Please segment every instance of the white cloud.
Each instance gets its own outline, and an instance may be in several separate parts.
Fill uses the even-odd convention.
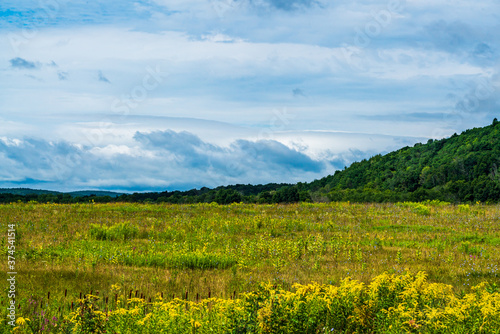
[[[0,25],[0,134],[6,151],[15,144],[39,159],[32,161],[36,169],[23,165],[22,155],[11,155],[0,174],[6,181],[26,178],[51,180],[51,163],[60,166],[61,150],[72,150],[88,160],[81,173],[97,173],[95,178],[62,173],[74,187],[94,186],[140,188],[142,181],[148,186],[174,186],[153,164],[168,162],[177,168],[168,170],[175,179],[190,174],[174,153],[160,158],[158,151],[143,148],[133,136],[138,132],[186,131],[197,136],[215,162],[227,158],[254,164],[254,170],[243,168],[242,177],[225,177],[226,170],[212,165],[191,183],[215,185],[226,182],[292,180],[321,176],[331,172],[330,167],[297,174],[283,172],[284,164],[269,165],[258,159],[246,162],[242,143],[271,139],[283,145],[280,149],[295,151],[326,166],[338,166],[357,158],[407,145],[422,138],[449,135],[469,127],[489,124],[499,103],[499,65],[500,39],[494,32],[500,27],[496,14],[500,5],[492,0],[474,1],[400,1],[400,8],[391,12],[390,22],[380,24],[376,16],[390,9],[390,1],[347,1],[199,0],[159,0],[138,3],[114,1],[89,3],[80,0],[63,3],[55,19],[40,25],[32,24],[29,36],[8,13]],[[480,80],[489,81],[492,92],[464,110],[463,102],[475,97]],[[21,2],[7,5],[23,14],[32,8]],[[287,109],[292,117],[282,120],[276,112]],[[366,44],[359,44],[359,33],[369,36]],[[135,161],[141,158],[152,164],[145,167]],[[33,147],[47,150],[46,154],[31,152]],[[112,169],[120,171],[118,177],[105,172]],[[130,182],[123,180],[131,173],[135,176]],[[134,175],[142,168],[146,169],[141,177]],[[369,26],[376,29],[367,35]]]
[[[279,142],[266,140],[256,141],[237,140],[225,148],[208,143],[188,132],[159,131],[148,133],[136,132],[133,145],[108,145],[101,147],[78,147],[66,142],[51,142],[35,139],[27,139],[20,141],[13,139],[2,139],[0,143],[0,153],[5,161],[5,165],[15,167],[16,173],[6,170],[0,176],[0,182],[11,185],[24,181],[36,185],[47,184],[53,189],[63,190],[74,189],[84,185],[93,186],[101,183],[101,187],[118,190],[131,190],[140,183],[146,189],[157,189],[161,187],[200,187],[205,185],[216,186],[221,183],[228,184],[240,181],[256,183],[292,180],[320,175],[325,166],[323,162],[313,160],[303,153],[289,148]]]

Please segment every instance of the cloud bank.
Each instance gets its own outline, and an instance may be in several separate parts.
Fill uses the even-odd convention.
[[[0,156],[5,167],[1,169],[0,178],[3,184],[10,186],[26,185],[70,190],[74,187],[98,187],[104,189],[131,191],[142,189],[156,190],[169,189],[186,189],[205,186],[217,186],[223,184],[273,182],[295,182],[320,175],[327,167],[324,162],[314,160],[305,154],[290,148],[274,140],[263,140],[257,141],[237,140],[228,147],[222,147],[205,142],[190,132],[157,131],[149,133],[137,132],[134,136],[134,141],[131,146],[119,145],[109,145],[102,147],[79,146],[64,141],[52,142],[30,138],[15,141],[4,138],[0,140]]]

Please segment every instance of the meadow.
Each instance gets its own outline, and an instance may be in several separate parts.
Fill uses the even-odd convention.
[[[423,203],[369,204],[333,203],[305,203],[285,205],[234,204],[230,205],[204,204],[182,205],[158,204],[63,204],[13,203],[0,206],[0,219],[5,231],[1,237],[2,270],[7,273],[7,224],[16,224],[16,248],[18,320],[17,333],[88,333],[92,332],[121,333],[228,333],[294,333],[451,332],[491,333],[500,331],[500,271],[500,205],[456,205],[435,201]],[[0,298],[4,313],[8,300],[5,292]],[[12,330],[4,319],[1,325],[4,332]]]

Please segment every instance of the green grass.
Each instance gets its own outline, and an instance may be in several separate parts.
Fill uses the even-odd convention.
[[[18,297],[24,311],[28,299],[43,300],[49,291],[53,299],[68,301],[91,291],[109,295],[113,284],[119,283],[125,291],[133,290],[153,297],[158,291],[168,295],[208,296],[208,291],[213,296],[225,297],[256,289],[261,282],[271,282],[287,290],[295,283],[305,284],[315,282],[325,284],[338,283],[347,276],[365,282],[384,272],[395,273],[427,271],[430,281],[453,285],[456,293],[468,292],[470,287],[484,281],[495,283],[500,282],[500,205],[455,206],[441,203],[363,204],[336,203],[320,204],[303,204],[289,205],[267,205],[237,204],[226,206],[211,204],[183,205],[143,204],[13,204],[0,206],[0,220],[5,231],[0,238],[2,254],[6,259],[7,224],[17,224],[16,267],[18,274]],[[6,261],[2,261],[2,271],[7,272]],[[0,301],[6,303],[6,294],[2,294]]]

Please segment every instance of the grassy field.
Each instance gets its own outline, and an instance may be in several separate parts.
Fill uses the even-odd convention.
[[[13,204],[0,206],[0,219],[5,231],[1,238],[3,257],[2,270],[7,273],[7,224],[16,224],[17,301],[21,304],[18,314],[41,322],[51,312],[55,328],[48,320],[44,332],[56,331],[57,322],[76,309],[82,311],[88,303],[103,310],[124,307],[127,299],[135,297],[149,305],[131,307],[145,314],[147,306],[154,310],[154,300],[160,303],[193,303],[204,306],[202,300],[222,300],[235,305],[257,291],[274,291],[279,294],[296,293],[300,284],[316,283],[323,287],[344,285],[347,277],[365,286],[385,272],[393,282],[399,277],[407,277],[407,285],[421,270],[426,272],[426,282],[450,284],[449,293],[459,299],[475,291],[470,288],[484,282],[490,283],[481,287],[498,297],[495,285],[500,283],[500,205],[450,205],[439,203],[360,204],[341,203],[281,205],[220,205],[86,204],[63,205],[49,204]],[[187,332],[201,332],[208,325],[192,320]],[[406,329],[418,331],[422,325],[407,319]],[[263,326],[262,315],[259,332],[277,333],[281,331]],[[6,305],[8,296],[5,292],[0,298],[2,305]],[[33,332],[26,325],[20,324],[20,331]],[[98,300],[83,298],[87,294],[100,296]],[[353,332],[355,327],[343,327],[345,332]],[[320,329],[316,328],[305,332],[317,333]]]

